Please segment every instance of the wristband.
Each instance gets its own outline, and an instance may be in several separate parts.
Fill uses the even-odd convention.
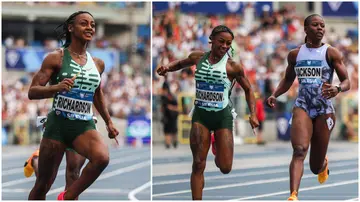
[[[342,92],[341,86],[339,85],[334,86],[337,88],[338,92],[338,93]]]

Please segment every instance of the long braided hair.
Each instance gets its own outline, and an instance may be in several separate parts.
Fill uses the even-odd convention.
[[[219,33],[224,32],[229,32],[232,37],[232,39],[234,39],[234,35],[230,28],[226,27],[228,26],[223,25],[219,25],[214,28],[213,29],[209,37],[210,41],[209,43],[211,43],[211,42],[215,36]],[[232,57],[234,50],[232,47],[233,46],[230,46],[231,52],[231,57],[227,51],[227,53],[230,58]]]
[[[68,27],[69,25],[74,23],[76,16],[81,15],[79,14],[84,14],[84,13],[88,14],[93,17],[91,13],[87,11],[78,11],[69,16],[68,19],[57,27],[56,26],[55,30],[54,30],[57,35],[57,40],[63,43],[62,39],[66,38],[65,39],[65,43],[61,46],[64,48],[67,48],[71,43],[71,34],[68,29]],[[60,28],[62,29],[60,31],[56,31]]]
[[[323,18],[321,15],[317,14],[313,14],[309,15],[309,16],[305,18],[304,23],[304,27],[309,25],[312,18],[316,16]],[[307,36],[305,36],[305,40],[304,40],[306,44],[307,40]]]

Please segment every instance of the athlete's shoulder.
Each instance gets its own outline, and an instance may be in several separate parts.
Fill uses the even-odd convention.
[[[240,64],[236,63],[230,56],[227,60],[227,63],[231,65],[232,66],[240,66]]]
[[[299,47],[293,49],[289,51],[288,57],[288,61],[290,61],[295,62],[298,54],[300,50],[301,46],[297,46]]]
[[[59,57],[63,57],[64,53],[64,49],[62,48],[59,48],[55,49],[55,50],[48,53],[46,57],[50,57],[52,58]]]
[[[203,51],[193,51],[189,54],[188,58],[191,59],[198,59],[204,56],[205,52]]]
[[[331,53],[338,55],[342,55],[342,53],[336,48],[330,45],[328,45],[328,52]]]
[[[99,58],[95,57],[92,57],[92,58],[98,69],[101,74],[104,70],[105,66],[105,65],[103,60]]]
[[[63,49],[59,49],[61,48],[57,49],[48,53],[44,59],[44,63],[48,64],[52,66],[55,66],[60,65],[63,57]]]
[[[289,55],[297,55],[300,50],[302,45],[299,45],[299,46],[293,49],[292,48],[289,52]]]
[[[241,63],[239,63],[235,62],[232,58],[228,58],[227,63],[231,66],[231,70],[232,69],[234,73],[238,74],[243,72],[243,69]]]

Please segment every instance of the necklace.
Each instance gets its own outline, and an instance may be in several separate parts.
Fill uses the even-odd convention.
[[[215,64],[220,61],[215,62],[218,58],[215,56],[212,57],[212,59],[210,54],[208,60],[210,65],[212,65],[212,63],[213,61],[213,64]],[[211,59],[212,61],[210,61]]]
[[[74,54],[77,55],[78,58],[81,59],[81,57],[85,57],[87,60],[87,56],[86,53],[82,54],[79,54],[69,49],[71,48],[68,48],[68,49],[69,51]]]
[[[321,47],[323,45],[321,44],[320,43],[319,47],[311,47],[313,44],[311,42],[307,42],[307,46],[306,46],[311,53],[313,49],[316,49]]]

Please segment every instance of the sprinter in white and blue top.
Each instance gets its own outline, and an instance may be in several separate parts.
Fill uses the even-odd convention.
[[[295,72],[299,82],[299,93],[297,98],[295,102],[295,106],[303,109],[308,114],[311,119],[313,119],[322,114],[330,114],[335,112],[334,108],[330,99],[327,99],[321,95],[321,92],[323,83],[332,83],[334,69],[330,67],[326,59],[327,52],[329,45],[325,44],[318,48],[307,48],[305,43],[301,46],[296,59]]]
[[[307,153],[310,144],[311,144],[310,157],[310,168],[312,172],[318,176],[318,180],[320,184],[324,183],[327,179],[329,175],[328,160],[326,155],[331,132],[335,124],[335,111],[330,99],[334,97],[341,92],[349,90],[350,84],[347,71],[342,61],[342,55],[337,49],[321,42],[325,32],[325,23],[323,17],[317,14],[314,14],[307,17],[304,22],[304,30],[306,34],[305,43],[296,49],[290,51],[288,58],[288,65],[285,76],[273,94],[267,99],[267,103],[271,108],[275,107],[276,97],[277,97],[288,91],[296,77],[298,77],[299,85],[299,92],[293,110],[291,133],[291,141],[293,149],[292,160],[290,166],[290,196],[287,200],[298,200],[297,196],[304,167],[303,163]],[[332,85],[334,69],[341,83],[336,85]]]

